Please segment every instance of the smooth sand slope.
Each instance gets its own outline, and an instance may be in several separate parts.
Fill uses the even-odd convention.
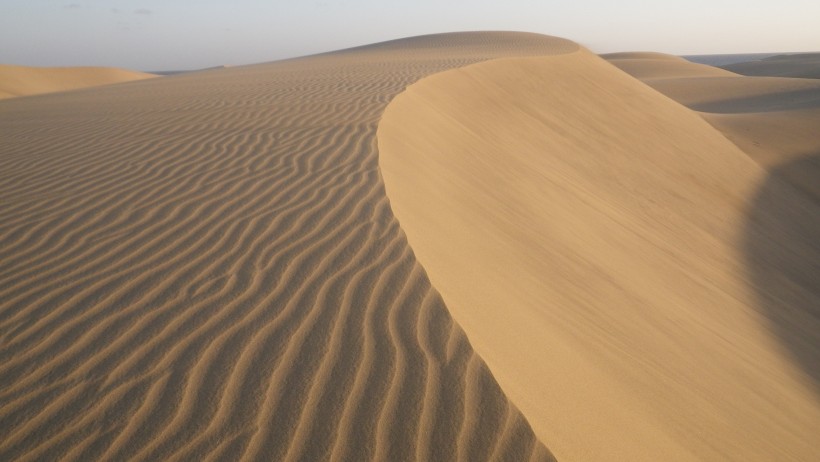
[[[768,171],[695,112],[675,102],[582,48],[574,53],[550,57],[497,60],[435,75],[415,84],[389,104],[379,128],[380,162],[390,203],[417,256],[452,313],[504,389],[560,461],[762,461],[817,461],[820,420],[817,380],[820,320],[820,201]],[[659,63],[636,62],[634,53],[621,64],[646,77],[733,78],[729,72],[654,54]],[[798,83],[786,90],[802,92],[811,87]]]
[[[529,34],[469,33],[416,38],[296,60],[134,82],[77,92],[0,101],[0,364],[0,460],[390,460],[552,460],[519,411],[511,405],[448,311],[409,247],[387,201],[377,163],[376,125],[387,103],[407,85],[429,74],[496,57],[570,52],[578,47],[572,42]],[[578,432],[579,441],[594,428]]]
[[[47,68],[6,65],[0,65],[0,99],[23,96],[64,91],[96,86],[146,79],[156,77],[156,75],[116,68],[92,67]]]
[[[820,81],[800,78],[744,77],[733,75],[722,78],[687,77],[685,72],[660,79],[634,74],[650,86],[681,103],[700,112],[701,116],[737,145],[768,172],[768,181],[759,188],[755,200],[756,207],[750,212],[750,220],[777,219],[786,237],[792,234],[792,228],[811,229],[817,216],[789,213],[790,203],[781,203],[776,193],[782,181],[816,202],[820,200]],[[784,278],[772,270],[775,265],[759,263],[778,259],[782,266],[791,266],[791,278],[797,277],[816,289],[818,285],[818,263],[802,256],[790,255],[777,246],[768,246],[751,235],[746,240],[747,253],[758,285],[766,288],[765,298],[777,297],[786,300],[790,310],[784,311],[776,304],[764,302],[764,311],[775,331],[793,356],[814,379],[815,387],[820,391],[820,347],[816,331],[804,330],[803,320],[805,316],[814,317],[805,325],[813,327],[820,314],[820,305],[814,299],[802,300],[790,284],[783,284]],[[783,63],[783,69],[768,65],[772,75],[786,74],[795,61],[805,61],[813,55],[795,55],[791,57],[773,57],[770,63]],[[656,54],[644,54],[645,68],[666,67]],[[610,62],[623,69],[623,63],[618,56],[608,55]]]

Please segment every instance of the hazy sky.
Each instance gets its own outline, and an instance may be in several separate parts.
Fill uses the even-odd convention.
[[[219,0],[0,0],[0,63],[44,66],[103,65],[145,70],[193,69],[224,64],[251,64],[420,34],[465,30],[517,30],[543,33],[572,39],[597,52],[647,50],[686,54],[798,51],[820,51],[820,0],[503,0]]]

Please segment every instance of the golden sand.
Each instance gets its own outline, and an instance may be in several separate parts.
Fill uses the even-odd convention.
[[[449,309],[506,392],[559,460],[583,461],[598,460],[811,460],[817,453],[816,430],[820,424],[815,375],[820,341],[818,263],[820,259],[820,203],[776,179],[701,117],[585,50],[559,56],[497,60],[439,74],[413,85],[389,104],[379,128],[380,163],[391,205],[416,254]],[[725,79],[733,74],[665,56],[636,64],[634,53],[621,66],[650,79],[675,77]],[[797,82],[788,88],[817,88],[816,83]]]
[[[447,310],[416,259],[390,210],[377,165],[376,128],[385,105],[409,84],[433,73],[500,56],[546,54],[576,48],[572,42],[535,35],[478,33],[422,37],[278,63],[231,68],[0,102],[0,423],[0,460],[491,460],[552,460],[516,407],[510,403]]]
[[[89,87],[146,79],[156,77],[156,75],[115,68],[91,67],[47,68],[5,65],[0,65],[0,99],[79,89]]]
[[[424,36],[274,63],[219,69],[0,102],[0,460],[455,460],[564,461],[811,460],[817,454],[818,392],[820,204],[812,174],[817,158],[815,83],[788,79],[751,82],[729,72],[658,54],[619,54],[607,62],[567,40],[531,34],[481,32]],[[60,76],[56,91],[77,80]]]

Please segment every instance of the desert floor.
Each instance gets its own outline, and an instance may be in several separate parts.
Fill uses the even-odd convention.
[[[820,449],[820,240],[820,79],[750,77],[656,53],[624,53],[600,57],[569,40],[527,33],[475,32],[416,37],[297,59],[154,78],[118,70],[120,78],[76,87],[37,87],[56,92],[3,99],[0,110],[0,460],[548,460],[577,461],[815,460]],[[50,81],[67,81],[44,69]]]

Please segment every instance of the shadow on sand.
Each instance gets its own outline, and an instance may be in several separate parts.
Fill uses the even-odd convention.
[[[761,310],[769,320],[771,329],[806,375],[813,381],[814,390],[820,397],[820,152],[776,167],[760,187],[753,201],[745,228],[745,252]]]

